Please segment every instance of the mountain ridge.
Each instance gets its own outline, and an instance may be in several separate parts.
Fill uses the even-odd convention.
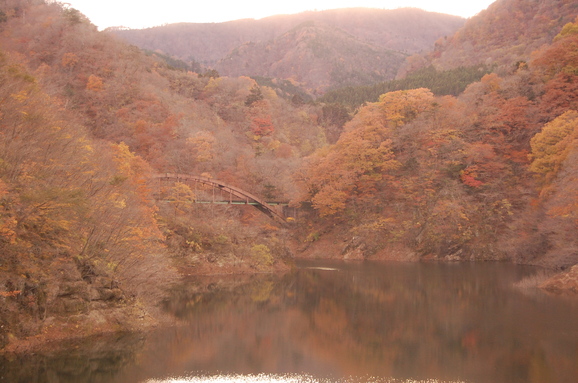
[[[345,86],[351,84],[368,84],[392,78],[396,75],[398,67],[404,62],[406,55],[398,52],[381,48],[359,40],[347,32],[321,23],[305,22],[271,41],[245,44],[235,50],[214,65],[215,69],[229,76],[262,76],[273,78],[290,79],[313,92],[333,87]]]
[[[493,3],[485,10],[481,12],[475,17],[467,20],[463,26],[452,36],[437,42],[434,50],[427,57],[428,62],[433,64],[436,68],[444,70],[451,69],[461,66],[469,66],[481,64],[489,65],[508,66],[519,61],[528,61],[534,52],[543,46],[551,43],[553,39],[564,25],[573,21],[578,15],[578,5],[577,1],[561,0],[546,0],[542,1],[528,0],[511,1],[505,0],[498,0]]]
[[[453,34],[466,20],[460,17],[429,12],[413,8],[404,8],[393,10],[385,10],[366,8],[348,8],[323,11],[310,11],[292,15],[279,15],[257,20],[245,19],[221,23],[182,23],[137,30],[108,30],[122,39],[141,48],[159,52],[186,61],[194,60],[209,68],[217,68],[222,75],[230,76],[249,75],[248,71],[239,71],[242,66],[253,69],[250,75],[266,77],[270,77],[267,73],[274,63],[271,56],[263,59],[271,64],[266,70],[261,64],[260,72],[255,72],[253,62],[263,55],[254,50],[250,52],[254,57],[238,57],[243,61],[232,65],[226,65],[224,61],[227,57],[254,44],[261,47],[281,42],[281,46],[274,47],[270,46],[269,50],[280,51],[286,48],[284,61],[276,66],[298,66],[297,62],[287,62],[291,58],[303,57],[291,52],[296,47],[279,38],[303,23],[312,22],[319,26],[333,29],[335,39],[342,32],[354,37],[358,42],[357,50],[364,51],[369,46],[385,55],[389,51],[397,51],[402,54],[407,55],[431,49],[438,38]],[[380,63],[376,62],[368,68],[369,73],[377,72],[377,75],[365,74],[357,84],[366,84],[368,78],[377,81],[392,78],[402,62],[397,60]],[[339,81],[328,81],[324,79],[319,83],[309,80],[304,81],[306,86],[316,91],[342,85]],[[328,67],[335,68],[335,62],[318,62],[318,68]],[[335,74],[339,78],[352,78],[351,71]],[[344,37],[343,45],[351,45],[351,40]],[[379,74],[385,70],[387,75]],[[316,52],[307,52],[314,56]],[[281,78],[289,79],[290,75]]]
[[[133,29],[121,30],[112,28],[106,29],[111,33],[117,35],[131,43],[152,50],[159,49],[168,54],[184,59],[190,58],[182,53],[188,49],[195,49],[198,56],[193,58],[205,64],[219,59],[244,42],[270,40],[308,20],[323,22],[333,26],[340,26],[344,30],[374,44],[395,50],[406,50],[412,53],[425,49],[430,49],[437,37],[433,38],[427,30],[434,27],[439,28],[439,35],[446,35],[454,32],[465,23],[466,19],[456,16],[430,12],[415,8],[403,8],[392,10],[386,10],[358,7],[319,11],[309,11],[291,15],[275,15],[260,19],[242,19],[218,23],[178,23],[142,29]],[[391,34],[398,31],[406,32],[419,22],[421,32],[415,34],[415,42],[408,44],[409,38],[400,43],[393,40]],[[198,37],[198,41],[181,41],[176,44],[161,46],[168,37],[174,37],[177,33],[189,38]],[[220,42],[218,46],[209,47],[205,39],[210,34]],[[382,28],[378,33],[372,28],[377,23]],[[221,39],[233,35],[223,41]]]

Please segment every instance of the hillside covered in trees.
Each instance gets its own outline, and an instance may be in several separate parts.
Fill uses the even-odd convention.
[[[413,89],[423,87],[430,89],[432,93],[438,96],[449,95],[457,96],[463,92],[470,83],[479,81],[484,75],[492,72],[489,66],[479,65],[468,67],[461,67],[443,71],[438,71],[431,64],[429,67],[416,70],[402,78],[383,82],[378,82],[370,85],[362,86],[350,86],[338,88],[327,92],[322,97],[318,98],[318,102],[329,103],[336,103],[347,106],[351,109],[355,109],[367,102],[376,102],[382,94],[394,91]]]
[[[286,229],[280,229],[255,209],[191,204],[196,196],[189,186],[178,183],[168,190],[167,203],[155,204],[151,175],[160,172],[194,174],[215,178],[249,191],[263,198],[290,200],[296,189],[291,177],[305,156],[325,145],[321,106],[293,105],[248,77],[230,78],[213,75],[201,76],[169,67],[166,62],[99,31],[80,13],[56,3],[36,0],[14,0],[1,3],[0,41],[1,107],[0,227],[2,255],[0,262],[0,347],[53,328],[65,334],[97,332],[141,323],[176,273],[250,271],[283,267],[282,258],[288,256]]]
[[[365,85],[394,78],[406,55],[428,51],[436,40],[452,34],[463,24],[464,19],[455,16],[433,13],[411,8],[392,10],[354,8],[301,13],[294,15],[279,15],[257,20],[240,20],[222,23],[203,24],[183,23],[138,30],[112,30],[116,35],[137,46],[169,55],[185,61],[195,61],[226,76],[254,76],[289,80],[312,93],[322,92],[329,88],[351,85]]]
[[[528,61],[536,50],[550,43],[562,26],[573,21],[578,13],[578,4],[571,0],[521,0],[517,1],[505,0],[497,0],[486,9],[474,17],[467,20],[464,26],[455,34],[440,39],[436,42],[434,50],[425,55],[417,55],[408,61],[408,65],[402,72],[433,64],[436,69],[441,70],[451,69],[462,66],[466,67],[477,65],[496,65],[502,70],[507,72],[511,70],[512,65],[520,61]]]
[[[166,287],[181,274],[270,271],[285,269],[293,256],[405,260],[502,260],[565,269],[578,263],[578,208],[577,181],[578,131],[577,14],[549,35],[536,34],[539,43],[526,61],[508,62],[509,72],[480,66],[466,87],[459,75],[445,77],[463,89],[444,93],[428,83],[441,69],[385,91],[376,99],[352,110],[342,99],[310,101],[280,97],[270,85],[290,86],[283,81],[219,75],[215,70],[199,73],[167,63],[167,56],[139,50],[107,32],[100,32],[80,12],[60,4],[41,0],[6,0],[0,4],[0,289],[0,348],[8,349],[36,335],[57,338],[147,326],[162,317],[155,308]],[[153,174],[166,172],[192,174],[220,180],[268,200],[287,201],[301,208],[298,219],[282,227],[252,208],[192,203],[202,195],[187,184],[177,183],[165,190],[165,201],[156,201]],[[570,3],[550,1],[551,7],[520,9],[522,19],[543,20],[551,29],[556,15],[573,9]],[[491,7],[493,13],[520,6],[521,0],[501,0]],[[484,22],[485,12],[464,25]],[[500,49],[512,49],[507,40]]]
[[[221,73],[233,76],[245,75],[284,79],[291,79],[312,94],[322,91],[331,87],[340,87],[352,84],[358,85],[375,83],[385,79],[393,79],[406,56],[398,52],[372,46],[356,39],[343,31],[310,22],[301,24],[272,41],[259,43],[246,43],[215,64],[215,68]]]
[[[567,23],[549,45],[534,53],[535,58],[507,76],[488,74],[457,97],[450,96],[436,97],[426,88],[397,91],[383,94],[378,101],[361,108],[335,144],[315,153],[299,173],[303,192],[301,200],[310,202],[320,218],[313,240],[320,240],[333,231],[325,223],[332,222],[342,230],[337,237],[350,239],[337,250],[344,256],[367,257],[471,259],[496,259],[570,267],[578,262],[576,250],[576,194],[575,175],[577,78],[575,73],[576,23]]]

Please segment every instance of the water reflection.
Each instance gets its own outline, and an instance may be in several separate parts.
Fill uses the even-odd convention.
[[[181,321],[183,325],[150,333],[145,340],[128,348],[121,361],[113,357],[106,374],[76,375],[76,382],[122,382],[273,381],[350,382],[464,382],[481,383],[576,382],[578,378],[578,300],[569,298],[547,296],[539,292],[525,294],[512,288],[513,283],[534,272],[532,268],[503,264],[462,264],[448,265],[426,264],[337,263],[324,262],[303,262],[297,272],[283,276],[266,275],[191,279],[177,288],[165,302],[165,309]]]
[[[263,374],[257,375],[220,375],[198,376],[173,378],[162,380],[150,380],[145,383],[330,383],[334,382],[339,383],[354,383],[360,381],[359,377],[351,378],[345,378],[337,380],[325,379],[320,379],[309,375],[297,374],[277,375]],[[394,379],[375,377],[365,377],[363,381],[374,383],[444,383],[437,380],[408,380],[402,381]],[[453,382],[456,383],[465,383],[463,382]]]
[[[76,341],[65,342],[66,351],[58,351],[54,352],[47,350],[40,354],[21,356],[12,356],[8,358],[0,356],[0,382],[19,382],[26,383],[35,382],[39,383],[46,382],[71,383],[84,382],[108,382],[127,366],[136,363],[136,352],[144,347],[144,336],[136,334],[116,334],[118,335],[96,337],[84,340],[80,343]]]

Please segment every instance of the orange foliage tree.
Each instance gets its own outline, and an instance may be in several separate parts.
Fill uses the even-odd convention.
[[[346,127],[346,131],[335,144],[315,154],[311,159],[301,180],[306,191],[305,199],[309,199],[322,216],[339,214],[343,213],[351,199],[370,199],[377,194],[379,188],[383,188],[391,171],[400,167],[400,163],[395,158],[392,138],[396,129],[415,118],[420,114],[432,108],[434,98],[430,91],[425,89],[394,92],[383,95],[378,103],[371,104],[361,109],[359,113]]]
[[[541,132],[535,135],[531,140],[532,152],[532,160],[530,170],[536,173],[540,176],[541,183],[545,186],[545,190],[558,174],[569,153],[574,147],[578,138],[578,112],[574,111],[568,111],[544,126]]]
[[[129,151],[127,146],[92,141],[83,127],[73,122],[69,114],[57,107],[58,103],[43,92],[36,79],[28,74],[22,65],[2,52],[0,56],[0,98],[2,105],[0,112],[0,160],[0,242],[3,252],[0,280],[10,278],[15,285],[35,284],[37,293],[31,299],[46,310],[58,297],[52,297],[47,302],[44,287],[54,285],[56,289],[61,282],[52,268],[61,265],[77,270],[80,276],[89,280],[97,276],[105,276],[122,284],[124,291],[137,294],[143,283],[148,282],[155,272],[162,271],[158,276],[171,274],[171,268],[162,257],[161,237],[155,217],[155,210],[147,186],[149,167],[143,160]]]

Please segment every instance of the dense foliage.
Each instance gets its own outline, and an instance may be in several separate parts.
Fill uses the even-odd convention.
[[[131,316],[94,316],[129,307],[149,307],[175,274],[175,268],[190,272],[221,272],[267,270],[282,266],[291,249],[311,254],[312,249],[342,257],[413,259],[502,259],[560,267],[577,263],[578,117],[578,21],[562,27],[527,61],[511,62],[507,72],[487,73],[487,66],[467,67],[445,72],[427,68],[404,79],[362,90],[363,97],[377,97],[351,116],[346,104],[363,101],[338,97],[329,102],[312,102],[289,80],[225,76],[212,69],[200,75],[172,58],[144,52],[96,29],[82,14],[61,4],[39,0],[6,0],[0,4],[0,329],[0,346],[52,328],[74,329],[74,323],[88,323],[83,331],[98,331],[108,323],[126,324]],[[253,208],[194,204],[213,191],[178,182],[158,188],[151,175],[160,172],[187,173],[218,179],[269,200],[288,201],[303,207],[291,230],[277,226]],[[501,1],[491,11],[518,5],[520,1]],[[293,31],[320,37],[306,27]],[[547,19],[559,11],[548,8],[544,15]],[[560,10],[573,8],[565,1]],[[423,61],[413,56],[408,63]],[[153,202],[162,193],[162,201]]]
[[[516,62],[529,60],[533,52],[545,44],[549,44],[563,26],[572,21],[578,14],[578,4],[573,0],[520,0],[516,1],[506,0],[500,0],[495,2],[475,17],[468,19],[463,28],[453,35],[438,40],[434,50],[426,55],[428,59],[437,69],[445,69],[482,64],[499,66],[508,73]]]
[[[35,334],[50,321],[77,331],[66,317],[73,316],[85,324],[79,331],[99,331],[107,322],[89,314],[95,310],[110,310],[153,303],[174,275],[174,266],[197,270],[259,269],[273,267],[287,254],[284,233],[253,209],[191,205],[196,196],[189,185],[175,184],[169,192],[172,203],[155,205],[153,195],[157,192],[150,176],[156,172],[181,172],[217,178],[264,197],[288,201],[295,190],[290,177],[301,158],[326,143],[321,125],[316,124],[322,112],[318,106],[301,105],[279,98],[271,88],[261,87],[249,77],[226,78],[212,70],[202,75],[174,68],[178,64],[156,54],[148,55],[99,31],[77,10],[38,0],[18,0],[2,2],[0,80],[0,243],[2,255],[0,259],[0,347],[13,339]],[[133,319],[123,315],[110,321],[131,326]]]
[[[372,85],[340,88],[328,92],[318,99],[322,102],[346,104],[351,108],[355,108],[369,102],[376,102],[382,94],[395,91],[422,88],[428,88],[436,95],[451,95],[456,96],[463,92],[469,84],[479,81],[484,75],[490,73],[490,69],[482,65],[478,65],[470,67],[461,67],[444,71],[437,71],[431,64],[429,67],[416,70],[405,77],[400,79],[377,83]]]
[[[340,237],[355,238],[354,245],[361,248],[362,257],[391,257],[394,249],[404,249],[408,257],[445,257],[449,259],[505,259],[570,266],[577,262],[575,231],[577,223],[575,170],[577,93],[576,52],[576,23],[570,23],[564,27],[553,43],[535,54],[535,59],[508,76],[486,75],[477,83],[472,84],[458,97],[435,97],[426,88],[386,93],[376,102],[363,107],[346,128],[336,144],[315,153],[299,176],[303,191],[302,200],[309,201],[321,217],[329,217],[341,227]],[[328,234],[325,220],[311,230]]]
[[[161,236],[155,217],[156,208],[151,202],[145,185],[151,171],[147,163],[129,151],[126,145],[94,140],[61,106],[58,100],[43,92],[36,77],[32,76],[21,63],[2,52],[0,59],[1,99],[0,167],[0,279],[3,303],[0,309],[0,322],[5,330],[0,333],[0,346],[9,340],[6,330],[11,329],[17,337],[36,332],[35,320],[44,320],[49,317],[83,313],[104,303],[115,306],[144,292],[152,299],[158,295],[154,285],[168,281],[173,273],[167,259],[162,255]]]

